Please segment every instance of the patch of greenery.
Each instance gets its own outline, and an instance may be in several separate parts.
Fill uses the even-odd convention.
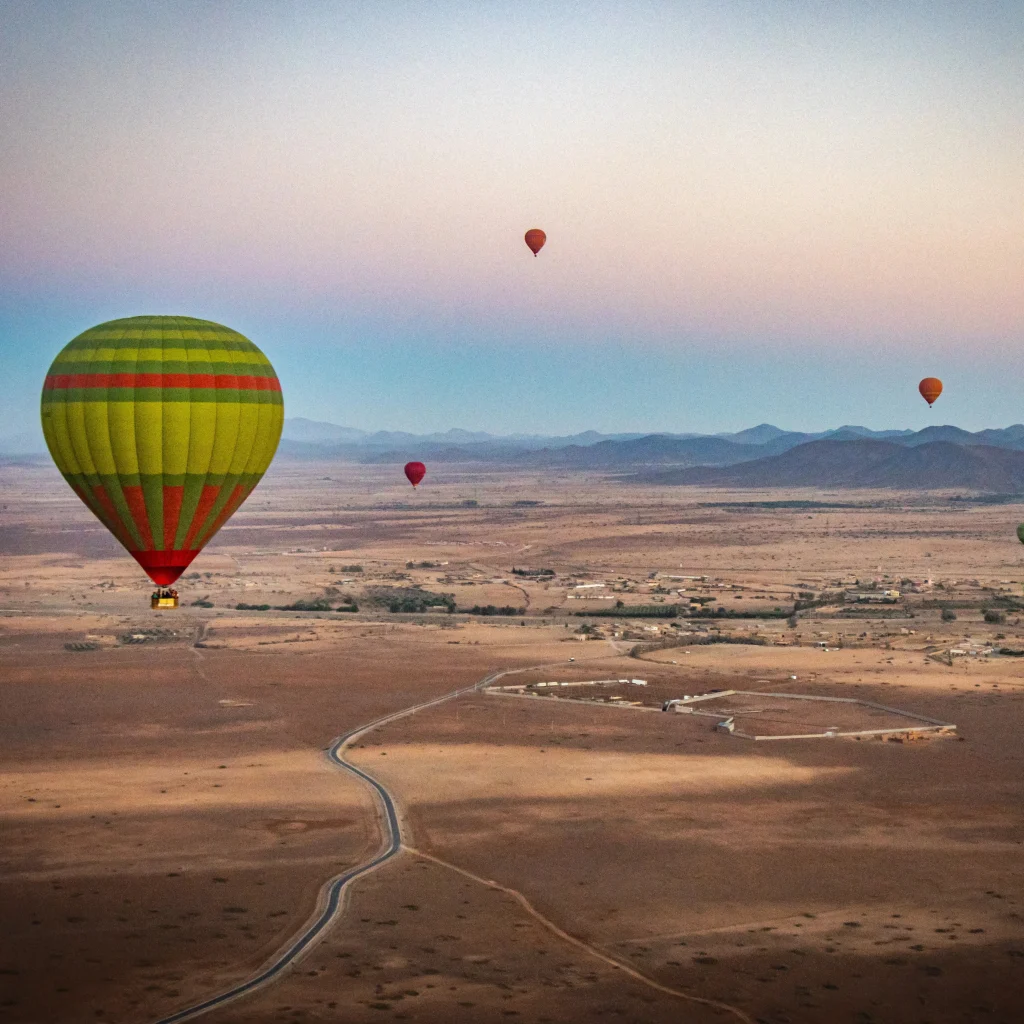
[[[270,604],[258,604],[239,603],[234,607],[238,610],[263,611],[270,610]]]
[[[284,606],[277,606],[276,610],[289,611],[331,611],[330,602],[325,598],[318,598],[310,600],[299,600]]]
[[[369,595],[377,604],[387,608],[392,613],[421,613],[441,608],[449,613],[456,611],[456,603],[453,594],[439,594],[415,586],[410,587],[378,587],[373,589]]]
[[[705,607],[690,610],[690,618],[709,619],[787,619],[793,614],[792,610],[788,610],[777,607],[772,609],[758,610],[726,609],[723,605],[717,608]]]
[[[584,612],[574,612],[575,615],[583,617],[647,618],[677,618],[680,614],[680,606],[676,604],[658,604],[656,605],[635,605]]]
[[[463,609],[459,609],[459,613],[486,616],[498,615],[509,616],[521,616],[525,614],[525,607],[503,606],[487,605],[485,606],[475,605],[471,608]]]

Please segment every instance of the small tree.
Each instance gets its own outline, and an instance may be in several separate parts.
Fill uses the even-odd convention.
[[[984,609],[984,622],[992,624],[1000,624],[1005,622],[1006,618],[1005,613],[996,609]]]
[[[958,618],[955,612],[951,607],[943,607],[941,613],[941,621],[948,622],[954,621]]]

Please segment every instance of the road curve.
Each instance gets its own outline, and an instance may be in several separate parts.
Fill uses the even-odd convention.
[[[321,889],[314,917],[286,946],[275,954],[273,960],[248,979],[200,1002],[159,1019],[155,1024],[176,1024],[194,1019],[212,1010],[250,994],[272,982],[318,941],[343,910],[348,887],[356,879],[375,869],[399,853],[403,844],[401,825],[393,798],[384,785],[362,769],[346,761],[343,756],[347,746],[366,733],[393,721],[482,688],[507,674],[508,670],[492,673],[476,683],[380,718],[352,730],[336,738],[327,749],[327,757],[330,762],[356,776],[371,787],[383,811],[383,846],[372,859],[328,880]]]

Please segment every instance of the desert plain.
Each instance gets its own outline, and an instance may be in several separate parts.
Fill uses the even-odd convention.
[[[0,465],[0,1018],[13,1024],[154,1023],[252,976],[311,919],[325,881],[373,857],[382,845],[381,807],[369,786],[325,757],[335,736],[503,672],[501,679],[362,734],[346,755],[393,794],[406,842],[402,852],[352,884],[338,919],[302,958],[261,990],[198,1017],[213,1024],[292,1021],[549,1022],[573,1021],[930,1024],[1024,1020],[1024,550],[1012,534],[1024,505],[944,492],[723,490],[635,485],[598,474],[441,466],[413,493],[395,467],[281,461],[181,579],[179,610],[150,611],[148,580],[44,462]],[[852,698],[868,705],[808,703],[797,724],[812,730],[871,728],[873,704],[956,726],[948,736],[906,730],[878,736],[751,741],[720,728],[716,717],[661,711],[662,703],[716,690]],[[763,698],[744,698],[736,723],[779,718]],[[538,684],[630,680],[602,686],[541,688]]]

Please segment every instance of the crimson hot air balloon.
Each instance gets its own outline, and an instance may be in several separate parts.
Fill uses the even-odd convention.
[[[544,231],[538,228],[527,230],[524,237],[525,242],[535,257],[546,242],[546,235]]]
[[[409,462],[404,467],[404,473],[414,488],[420,483],[425,476],[426,472],[426,466],[421,462]]]
[[[173,583],[257,485],[275,454],[284,421],[281,387],[270,361],[251,341],[229,328],[208,321],[179,316],[139,316],[104,323],[79,334],[56,356],[43,385],[41,411],[44,436],[56,465],[74,491],[161,588]]]
[[[919,382],[919,391],[922,396],[930,406],[935,402],[940,395],[943,389],[942,381],[937,378],[933,377],[927,377]]]

